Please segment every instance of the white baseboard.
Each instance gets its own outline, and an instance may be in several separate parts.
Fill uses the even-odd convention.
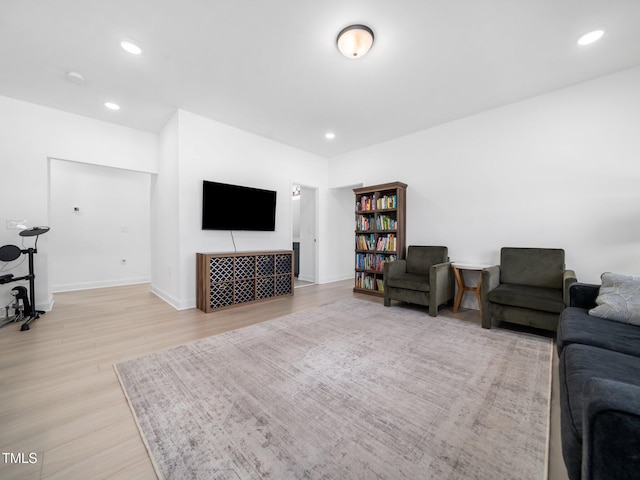
[[[330,277],[326,277],[319,279],[318,283],[320,284],[331,283],[350,279],[354,279],[354,272],[350,272],[348,273],[341,274],[339,275],[335,275]]]
[[[151,279],[148,277],[141,277],[139,278],[119,279],[102,281],[86,282],[78,283],[74,284],[52,285],[51,291],[54,293],[101,288],[139,284],[146,283],[150,283]]]
[[[50,296],[49,300],[47,302],[43,303],[36,303],[36,310],[48,312],[52,310],[53,308],[54,302],[52,297]]]
[[[185,310],[197,307],[195,299],[189,300],[180,300],[172,296],[166,292],[156,286],[152,284],[150,288],[151,292],[170,305],[177,310]]]

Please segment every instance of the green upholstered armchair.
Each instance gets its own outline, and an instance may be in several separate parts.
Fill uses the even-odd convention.
[[[448,255],[448,248],[441,246],[408,246],[406,259],[384,263],[384,306],[390,306],[393,299],[429,307],[429,314],[436,317],[438,306],[453,299],[454,291],[454,279]]]
[[[568,290],[570,285],[576,281],[575,272],[565,269],[565,253],[563,249],[527,248],[506,247],[501,249],[500,265],[490,267],[483,270],[481,295],[482,303],[482,328],[491,328],[492,319],[502,321],[535,327],[556,332],[559,315],[568,303]]]

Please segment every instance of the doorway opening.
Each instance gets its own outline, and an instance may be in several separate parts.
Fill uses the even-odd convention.
[[[315,284],[317,279],[317,188],[294,183],[292,183],[292,236],[294,255],[294,289]]]
[[[49,223],[55,226],[49,240],[51,289],[52,293],[151,282],[150,190],[151,180],[150,173],[54,158],[49,158]]]

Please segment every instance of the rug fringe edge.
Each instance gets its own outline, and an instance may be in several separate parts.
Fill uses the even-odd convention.
[[[152,453],[150,445],[142,429],[132,403],[126,390],[124,384],[117,367],[117,364],[112,364],[119,383],[133,417],[139,434],[142,440],[150,460],[154,469],[154,471],[158,480],[165,480],[165,478],[156,462],[154,455]]]

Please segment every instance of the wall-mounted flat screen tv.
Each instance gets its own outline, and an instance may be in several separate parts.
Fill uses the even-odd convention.
[[[243,186],[214,182],[204,180],[203,184],[202,207],[202,230],[235,230],[258,231],[275,231],[276,205],[277,192],[273,191]]]

